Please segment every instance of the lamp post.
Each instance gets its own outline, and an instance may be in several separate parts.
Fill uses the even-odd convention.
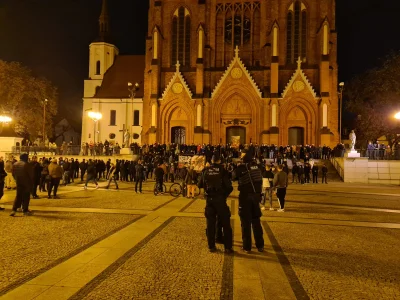
[[[44,99],[43,104],[43,144],[45,144],[45,131],[46,115],[46,108],[48,101],[48,99]]]
[[[128,82],[128,89],[131,100],[132,106],[132,127],[134,124],[134,108],[133,104],[134,98],[136,94],[140,87],[139,83],[136,82],[134,85],[130,82]]]
[[[89,118],[91,118],[92,119],[94,123],[93,133],[93,138],[94,146],[93,144],[94,150],[94,158],[96,154],[95,148],[96,142],[95,136],[96,130],[96,124],[101,118],[102,120],[102,114],[100,112],[96,112],[90,111],[88,114]]]
[[[340,104],[339,124],[339,142],[341,145],[342,141],[342,112],[343,98],[344,82],[340,82],[339,85],[339,92],[338,92]]]

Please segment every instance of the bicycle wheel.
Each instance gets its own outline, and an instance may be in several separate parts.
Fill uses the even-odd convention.
[[[177,197],[181,194],[182,190],[182,188],[180,184],[179,183],[175,183],[170,186],[170,192],[171,196],[176,197]]]

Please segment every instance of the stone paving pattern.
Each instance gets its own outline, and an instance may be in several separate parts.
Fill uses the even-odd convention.
[[[209,253],[205,236],[205,220],[197,218],[177,218],[151,240],[146,245],[130,258],[115,272],[102,282],[89,294],[83,299],[220,299],[222,283],[224,255],[222,250],[216,253]]]
[[[22,214],[17,214],[17,217],[9,217],[7,212],[0,212],[0,226],[2,233],[0,237],[1,252],[0,257],[0,295],[7,287],[40,270],[69,255],[76,250],[83,247],[87,244],[106,235],[112,231],[137,218],[139,216],[131,215],[122,215],[83,213],[69,213],[35,212],[35,215],[31,217],[22,217]]]
[[[268,222],[268,223],[304,288],[311,299],[341,299],[345,300],[350,299],[400,299],[400,257],[397,252],[400,248],[399,231],[395,229],[384,229],[358,228],[342,226],[330,226],[295,224]]]
[[[74,192],[63,195],[60,196],[60,199],[49,199],[45,198],[36,200],[31,200],[31,205],[35,205],[51,207],[89,208],[116,209],[130,209],[153,210],[171,200],[173,197],[168,194],[161,196],[154,196],[154,194],[147,193],[140,196],[133,191],[114,191],[100,190],[93,191],[82,191]]]

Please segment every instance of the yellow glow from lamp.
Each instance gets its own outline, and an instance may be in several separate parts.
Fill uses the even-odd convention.
[[[396,113],[394,117],[396,117],[394,118],[400,120],[400,112]]]
[[[99,112],[94,112],[92,111],[88,113],[89,119],[90,117],[93,121],[97,121],[101,119],[102,119],[102,114]]]
[[[7,116],[0,116],[0,123],[9,123],[13,120],[9,117]]]

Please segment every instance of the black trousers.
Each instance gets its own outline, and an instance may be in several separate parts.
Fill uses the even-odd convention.
[[[277,191],[277,195],[278,201],[280,205],[280,208],[283,209],[284,209],[285,204],[286,188],[278,188]]]
[[[33,185],[32,192],[32,196],[37,196],[37,189],[39,185],[40,184],[34,183]]]
[[[251,194],[239,193],[239,215],[241,220],[242,232],[243,249],[249,251],[250,251],[252,246],[251,232],[253,229],[253,234],[257,249],[258,248],[263,248],[264,246],[263,231],[261,225],[260,218],[262,215],[260,208],[261,195],[252,193]]]
[[[221,196],[207,196],[206,203],[205,211],[205,215],[207,222],[207,238],[209,250],[215,247],[216,229],[217,217],[224,233],[224,245],[225,249],[232,249],[233,238],[232,235],[232,230],[230,222],[230,218],[231,214],[229,208],[226,203],[226,199]]]
[[[16,198],[15,198],[12,210],[15,211],[21,207],[22,204],[22,206],[23,212],[27,212],[29,210],[30,194],[31,191],[23,187],[22,188],[17,185],[16,194]]]
[[[0,201],[3,196],[4,194],[4,187],[5,183],[3,179],[3,181],[0,181]]]
[[[318,174],[313,174],[313,183],[318,183]]]
[[[324,173],[322,175],[322,183],[324,183],[324,179],[326,184],[327,182],[327,175],[328,174]]]
[[[85,169],[81,169],[81,181],[85,180],[84,179],[84,175],[86,171]]]
[[[52,189],[53,191],[53,195],[56,196],[60,181],[60,178],[51,178],[50,183],[48,189],[48,196],[51,196]]]
[[[136,179],[135,184],[135,192],[136,192],[138,191],[137,189],[139,184],[139,193],[140,192],[142,192],[142,184],[143,180],[141,179]]]
[[[113,180],[116,186],[116,189],[119,189],[117,181],[115,176],[110,176],[108,182],[107,188],[109,188],[110,185]]]

